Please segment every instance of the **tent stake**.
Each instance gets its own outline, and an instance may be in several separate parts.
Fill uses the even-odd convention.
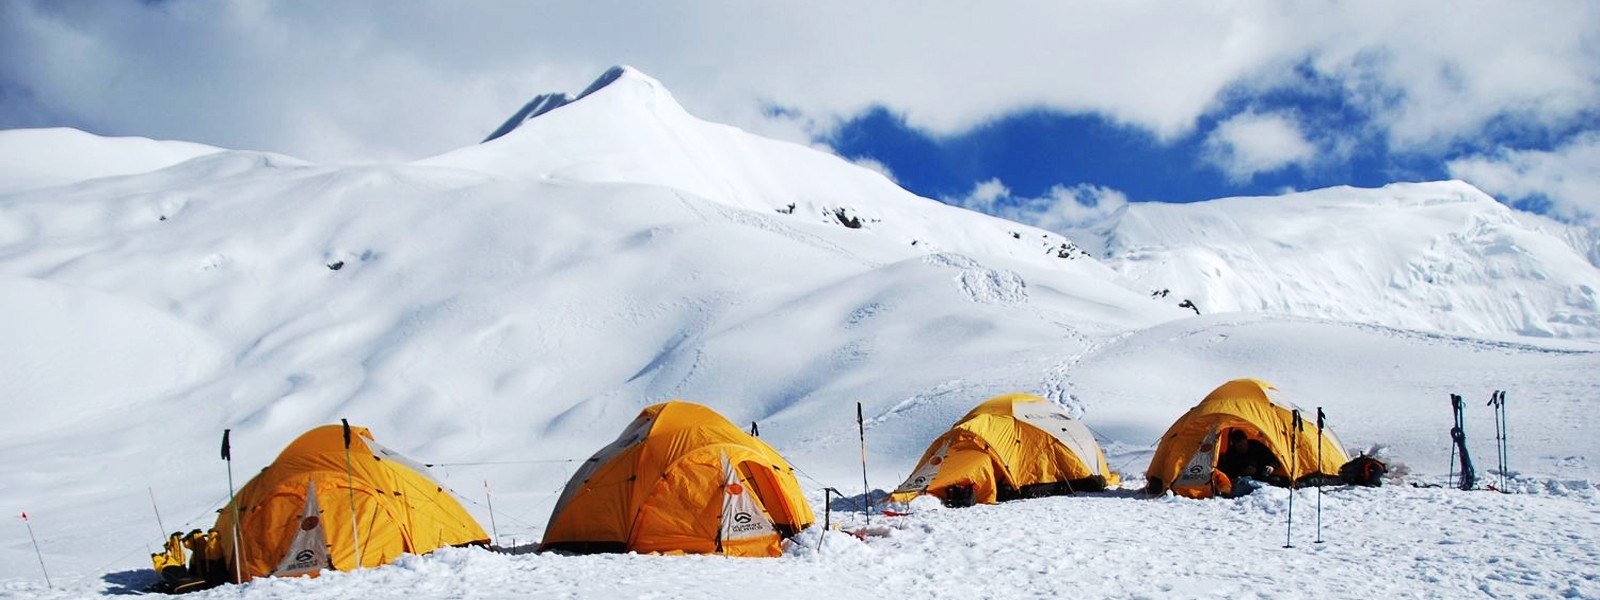
[[[838,494],[837,489],[830,487],[824,487],[825,497],[824,505],[825,513],[824,526],[819,536],[817,550],[820,553],[822,549],[825,536],[828,531],[831,527],[831,501],[830,494]]]

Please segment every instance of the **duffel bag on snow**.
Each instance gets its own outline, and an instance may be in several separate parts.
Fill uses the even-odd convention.
[[[1381,486],[1383,477],[1387,472],[1387,466],[1381,461],[1370,456],[1362,455],[1349,461],[1340,468],[1339,474],[1341,480],[1348,484],[1374,487]]]

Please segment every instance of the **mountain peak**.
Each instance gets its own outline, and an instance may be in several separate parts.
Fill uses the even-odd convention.
[[[526,122],[556,109],[581,100],[619,81],[627,80],[648,88],[665,91],[663,86],[656,80],[631,66],[617,65],[608,69],[575,97],[562,92],[540,94],[532,99],[482,141],[488,142],[503,136],[519,127]]]

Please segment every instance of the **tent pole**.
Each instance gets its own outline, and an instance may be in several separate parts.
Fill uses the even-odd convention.
[[[355,549],[355,568],[360,569],[363,565],[363,555],[359,537],[358,516],[355,499],[353,480],[353,470],[350,447],[351,443],[351,431],[347,419],[340,418],[343,428],[343,440],[345,453],[347,473],[347,487],[349,491],[352,520],[352,532]]]

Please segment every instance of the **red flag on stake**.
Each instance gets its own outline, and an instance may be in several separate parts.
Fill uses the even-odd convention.
[[[25,523],[27,528],[37,556],[48,587],[53,588],[53,584],[50,579],[42,557],[42,553],[39,548],[37,541],[27,517],[25,510],[20,512],[19,518]]]

